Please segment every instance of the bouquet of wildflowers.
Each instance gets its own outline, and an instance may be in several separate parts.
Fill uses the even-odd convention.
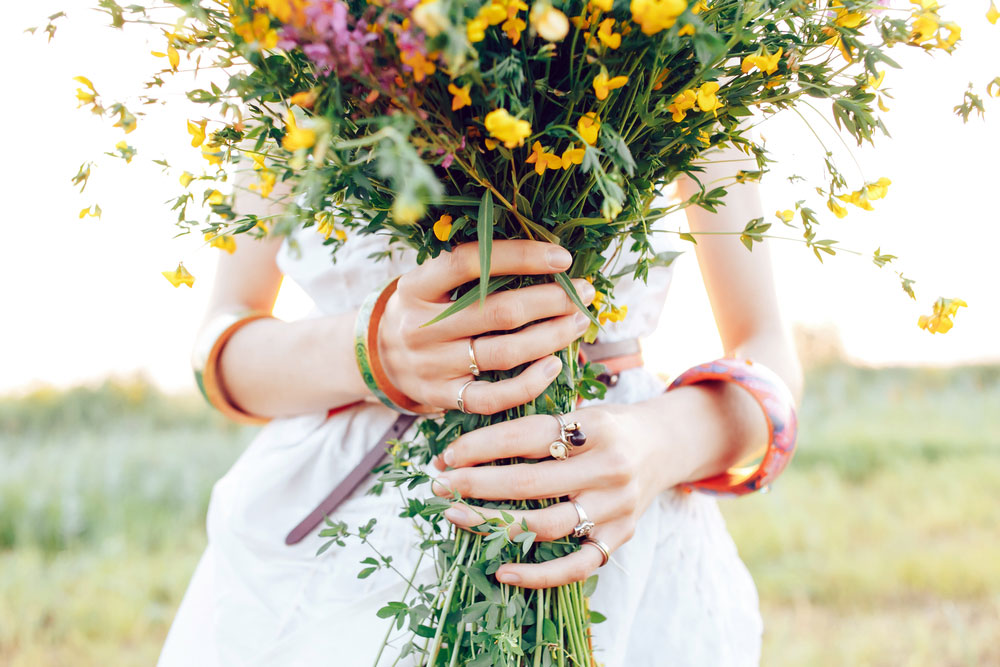
[[[231,252],[241,235],[281,235],[312,226],[330,248],[332,262],[349,234],[381,234],[415,251],[419,262],[470,240],[479,242],[482,278],[457,293],[446,316],[498,290],[528,285],[540,277],[488,277],[493,239],[527,238],[559,243],[575,256],[571,269],[555,278],[593,321],[584,339],[594,340],[603,323],[627,316],[627,305],[614,302],[614,282],[624,274],[644,279],[650,268],[673,260],[651,250],[656,221],[690,205],[712,210],[722,205],[728,184],[760,180],[771,158],[750,132],[759,119],[803,103],[827,109],[830,122],[860,145],[887,132],[878,113],[886,108],[883,76],[896,65],[887,52],[893,45],[950,52],[960,40],[960,28],[944,19],[935,0],[915,0],[903,11],[873,0],[484,0],[168,0],[128,5],[100,0],[114,27],[147,24],[162,29],[164,68],[148,82],[147,103],[169,75],[197,70],[187,96],[206,110],[186,124],[192,145],[205,158],[205,172],[179,174],[182,189],[174,203],[182,231],[203,234],[207,243]],[[379,614],[412,634],[400,650],[424,665],[594,665],[588,625],[600,617],[586,605],[593,580],[542,592],[499,586],[491,576],[506,560],[545,561],[580,548],[575,538],[536,544],[527,530],[511,538],[511,521],[489,520],[477,535],[447,530],[440,516],[450,501],[412,497],[405,510],[423,531],[423,548],[436,552],[438,585],[411,587],[408,600],[388,601]],[[533,403],[491,417],[450,412],[441,419],[423,421],[418,441],[398,444],[378,483],[418,488],[430,478],[426,464],[462,432],[529,413],[568,413],[578,398],[603,395],[594,367],[578,363],[576,345],[563,352],[565,372]],[[819,258],[837,253],[837,243],[818,234],[824,216],[845,217],[850,206],[869,209],[888,193],[889,179],[853,183],[821,152],[828,179],[814,186],[816,206],[805,199],[771,219],[749,219],[739,237],[751,251],[775,223],[797,229],[805,246]],[[734,146],[755,161],[756,169],[735,172],[731,181],[704,184],[694,196],[671,204],[660,197],[663,188],[684,174],[696,180],[714,149]],[[284,214],[265,218],[234,211],[224,183],[235,170],[253,173],[252,189],[269,199],[280,182],[290,187]],[[130,133],[142,117],[121,102],[105,103],[92,80],[80,77],[79,101]],[[940,300],[922,326],[947,331],[961,300]],[[572,289],[571,278],[585,278],[595,285],[599,297],[587,308]],[[351,535],[367,541],[371,524],[355,532],[334,523],[324,532],[333,545]],[[606,257],[626,248],[639,256],[635,264],[614,270]],[[194,282],[182,264],[164,275],[177,286]],[[128,161],[137,151],[125,139],[115,150]],[[872,260],[881,267],[896,258],[875,250]],[[542,507],[556,499],[505,505],[522,508]],[[91,172],[87,163],[75,179],[83,186]],[[205,218],[192,214],[200,203],[211,213]],[[367,573],[389,562],[372,558]],[[911,297],[912,281],[897,274]],[[693,234],[672,232],[695,244]]]

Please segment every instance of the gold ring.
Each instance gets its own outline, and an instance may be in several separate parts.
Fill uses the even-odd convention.
[[[469,380],[461,387],[458,393],[457,400],[457,406],[459,410],[465,414],[470,414],[465,408],[464,393],[468,386],[472,384],[476,380]]]
[[[601,552],[602,556],[602,564],[598,567],[602,567],[607,564],[610,558],[610,549],[605,543],[598,539],[590,537],[587,537],[582,544],[586,545],[588,544],[593,546]]]
[[[470,360],[469,369],[471,373],[474,377],[478,377],[481,373],[475,355],[473,344],[473,339],[471,336],[468,341],[468,351]]]

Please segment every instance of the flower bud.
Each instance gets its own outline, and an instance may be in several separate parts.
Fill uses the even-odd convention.
[[[532,9],[529,19],[534,30],[544,39],[551,42],[561,41],[567,36],[569,29],[569,21],[565,14],[547,2],[536,2]]]

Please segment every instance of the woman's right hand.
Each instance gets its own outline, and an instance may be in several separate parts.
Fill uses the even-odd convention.
[[[379,331],[379,349],[383,364],[393,384],[406,395],[422,404],[456,410],[459,389],[473,377],[470,371],[469,342],[471,338],[479,370],[507,370],[532,361],[517,377],[494,382],[476,381],[463,392],[465,410],[479,414],[492,414],[530,402],[544,391],[562,369],[562,363],[554,353],[567,347],[585,332],[590,320],[575,306],[557,282],[492,293],[481,308],[478,302],[432,325],[422,326],[449,307],[452,290],[480,277],[478,243],[467,243],[428,261],[400,277],[397,289],[388,301]],[[571,254],[556,244],[523,240],[498,240],[493,243],[490,275],[541,275],[561,273],[571,267]],[[586,280],[572,281],[584,304],[591,304],[596,291]]]

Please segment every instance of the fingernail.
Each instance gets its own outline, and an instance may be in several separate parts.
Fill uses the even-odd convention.
[[[438,496],[446,496],[451,494],[450,485],[450,481],[445,474],[439,474],[436,479],[432,481],[432,493]]]
[[[583,329],[588,326],[590,321],[586,314],[582,312],[578,312],[574,317],[574,323],[578,329]]]
[[[555,377],[562,368],[562,361],[557,357],[551,357],[543,364],[543,372],[549,377]]]
[[[444,451],[443,456],[443,460],[446,465],[452,467],[454,466],[455,460],[454,452],[449,448]]]
[[[572,263],[572,257],[568,251],[560,247],[549,248],[547,252],[546,259],[551,268],[562,270],[569,268]]]
[[[469,513],[463,508],[457,505],[449,508],[444,512],[444,516],[450,521],[458,524],[467,525],[471,523],[471,519]]]
[[[588,282],[584,282],[578,291],[579,294],[582,300],[589,303],[592,300],[596,293],[594,286]]]
[[[517,585],[521,583],[521,577],[514,573],[507,572],[497,573],[497,579],[502,583],[513,585]]]

